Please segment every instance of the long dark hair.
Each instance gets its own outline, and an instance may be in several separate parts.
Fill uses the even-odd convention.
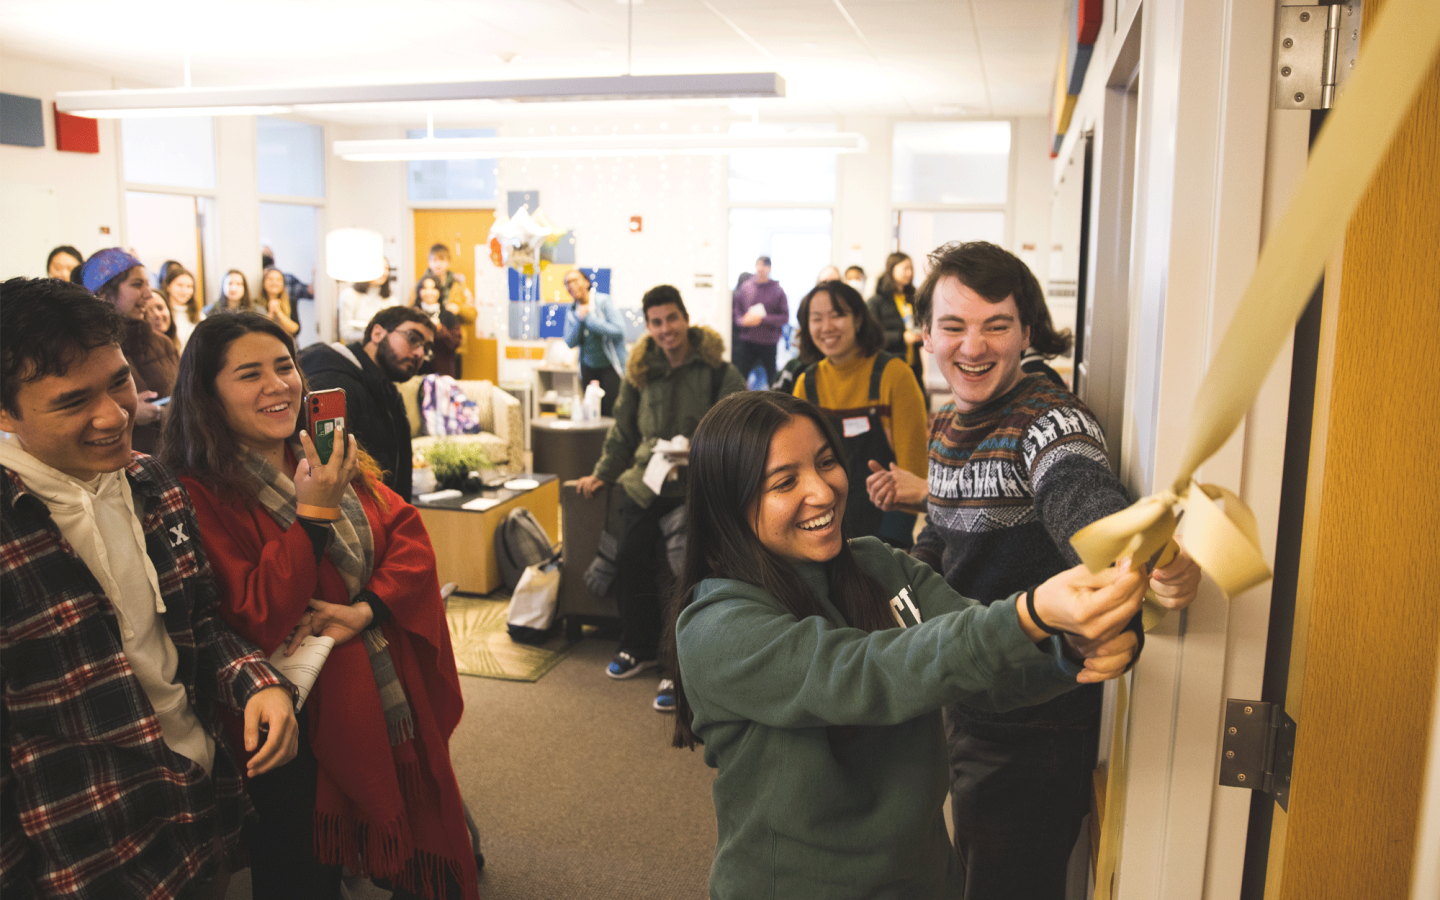
[[[421,308],[421,291],[425,282],[429,281],[435,284],[437,290],[443,295],[443,290],[438,278],[432,274],[427,273],[421,277],[416,284],[410,306]],[[437,298],[437,302],[440,306],[441,310],[445,309],[442,295],[442,297]]]
[[[899,251],[891,253],[887,258],[884,271],[877,280],[876,294],[889,300],[896,293],[904,293],[908,300],[914,297],[916,290],[914,279],[912,274],[911,283],[901,288],[896,285],[893,275],[894,268],[904,261],[913,261],[909,255]]]
[[[687,500],[690,519],[683,572],[667,606],[665,648],[674,677],[677,703],[673,746],[693,748],[699,742],[691,727],[693,720],[680,673],[676,632],[677,617],[693,602],[696,587],[707,578],[728,578],[754,585],[770,594],[797,619],[826,613],[792,565],[762,545],[750,520],[750,509],[762,490],[770,444],[776,430],[800,415],[813,421],[833,451],[843,459],[842,444],[828,420],[806,400],[770,391],[741,392],[720,400],[700,422],[691,440]],[[875,632],[895,625],[882,587],[857,564],[846,540],[835,558],[828,562],[829,598],[851,627]],[[834,513],[843,519],[843,507]]]
[[[122,350],[130,363],[138,368],[151,366],[168,359],[173,362],[179,356],[178,341],[169,336],[156,333],[145,319],[142,306],[140,318],[126,317],[121,345]],[[94,291],[96,297],[115,307],[121,286],[140,266],[134,266],[115,275]],[[78,266],[76,272],[82,271]],[[174,327],[172,312],[172,328]]]
[[[817,361],[824,356],[814,342],[809,329],[808,317],[813,298],[820,293],[827,294],[836,308],[847,313],[855,319],[856,343],[862,357],[874,356],[884,347],[885,339],[883,328],[857,290],[842,281],[833,280],[818,284],[807,293],[800,303],[797,313],[797,320],[800,338],[800,357],[807,363]]]
[[[266,316],[250,310],[206,317],[196,327],[182,352],[168,419],[164,427],[160,457],[175,473],[192,477],[230,502],[254,504],[260,486],[244,466],[242,449],[227,421],[224,405],[216,392],[216,378],[225,363],[231,343],[249,333],[265,333],[280,341],[295,364],[302,384],[301,409],[310,389],[299,367],[294,342],[281,326]],[[352,485],[380,501],[373,484],[382,475],[376,462],[362,449],[358,449],[360,466]],[[297,416],[296,435],[303,426],[303,419]]]
[[[242,271],[236,269],[229,269],[221,279],[218,310],[222,311],[233,310],[241,311],[250,310],[254,307],[254,301],[248,286],[248,280]],[[226,296],[226,285],[231,275],[239,275],[244,292],[235,307],[231,307]]]
[[[383,280],[378,291],[378,296],[383,299],[389,299],[391,295],[390,281],[391,277],[391,270],[387,259],[384,266]],[[367,295],[374,281],[356,282],[351,285],[356,292]],[[445,286],[439,283],[437,278],[437,285],[441,288],[442,300],[445,295]],[[445,256],[448,260],[448,249]]]

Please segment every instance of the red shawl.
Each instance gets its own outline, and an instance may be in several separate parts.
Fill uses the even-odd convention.
[[[316,854],[322,862],[343,865],[423,897],[443,897],[447,875],[462,886],[464,899],[478,900],[477,877],[460,795],[449,756],[448,740],[460,718],[463,703],[436,573],[434,552],[417,510],[387,488],[378,485],[385,509],[359,490],[374,540],[374,572],[366,586],[390,608],[393,617],[381,627],[413,713],[416,737],[392,749],[368,655],[359,638],[333,649],[306,704],[319,781],[314,805]],[[268,655],[278,648],[304,613],[312,596],[334,603],[350,602],[340,575],[327,557],[317,565],[312,543],[299,522],[284,532],[262,507],[227,504],[194,478],[182,477],[196,508],[204,547],[222,597],[221,616]]]

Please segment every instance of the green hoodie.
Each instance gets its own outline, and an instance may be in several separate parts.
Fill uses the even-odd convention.
[[[704,741],[706,763],[719,769],[713,789],[719,835],[709,883],[711,898],[891,898],[909,900],[960,896],[962,881],[943,820],[942,806],[949,782],[939,708],[957,700],[993,711],[1041,702],[1076,687],[1079,668],[1062,655],[1059,640],[1031,643],[1019,626],[1014,597],[985,606],[954,593],[934,570],[870,537],[850,542],[859,563],[890,594],[906,626],[870,633],[848,627],[829,599],[825,565],[802,563],[797,568],[827,613],[798,621],[764,590],[728,578],[702,581],[677,623],[679,662],[685,694],[694,714],[693,730]]]

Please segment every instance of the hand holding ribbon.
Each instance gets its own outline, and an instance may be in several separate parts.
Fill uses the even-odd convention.
[[[1196,470],[1225,444],[1253,404],[1270,367],[1306,305],[1326,259],[1339,240],[1423,80],[1440,43],[1440,5],[1430,0],[1392,0],[1374,25],[1342,100],[1332,109],[1312,151],[1307,170],[1287,210],[1264,245],[1252,277],[1198,391],[1185,452],[1172,486],[1077,532],[1071,542],[1085,564],[1095,571],[1126,555],[1145,560],[1170,543],[1177,521],[1176,508],[1187,514],[1187,546],[1194,559],[1231,597],[1272,577],[1260,547],[1256,517],[1237,495],[1222,487],[1193,480]],[[1146,602],[1146,628],[1164,614],[1154,603]]]

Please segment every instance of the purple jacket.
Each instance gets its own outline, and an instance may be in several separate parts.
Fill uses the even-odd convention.
[[[788,302],[785,293],[777,281],[771,280],[759,285],[753,278],[741,285],[736,293],[733,308],[733,318],[738,330],[739,339],[751,343],[763,345],[776,345],[781,335],[781,328],[789,319]],[[768,312],[761,324],[751,327],[740,326],[740,322],[746,311],[757,303],[761,303]]]

